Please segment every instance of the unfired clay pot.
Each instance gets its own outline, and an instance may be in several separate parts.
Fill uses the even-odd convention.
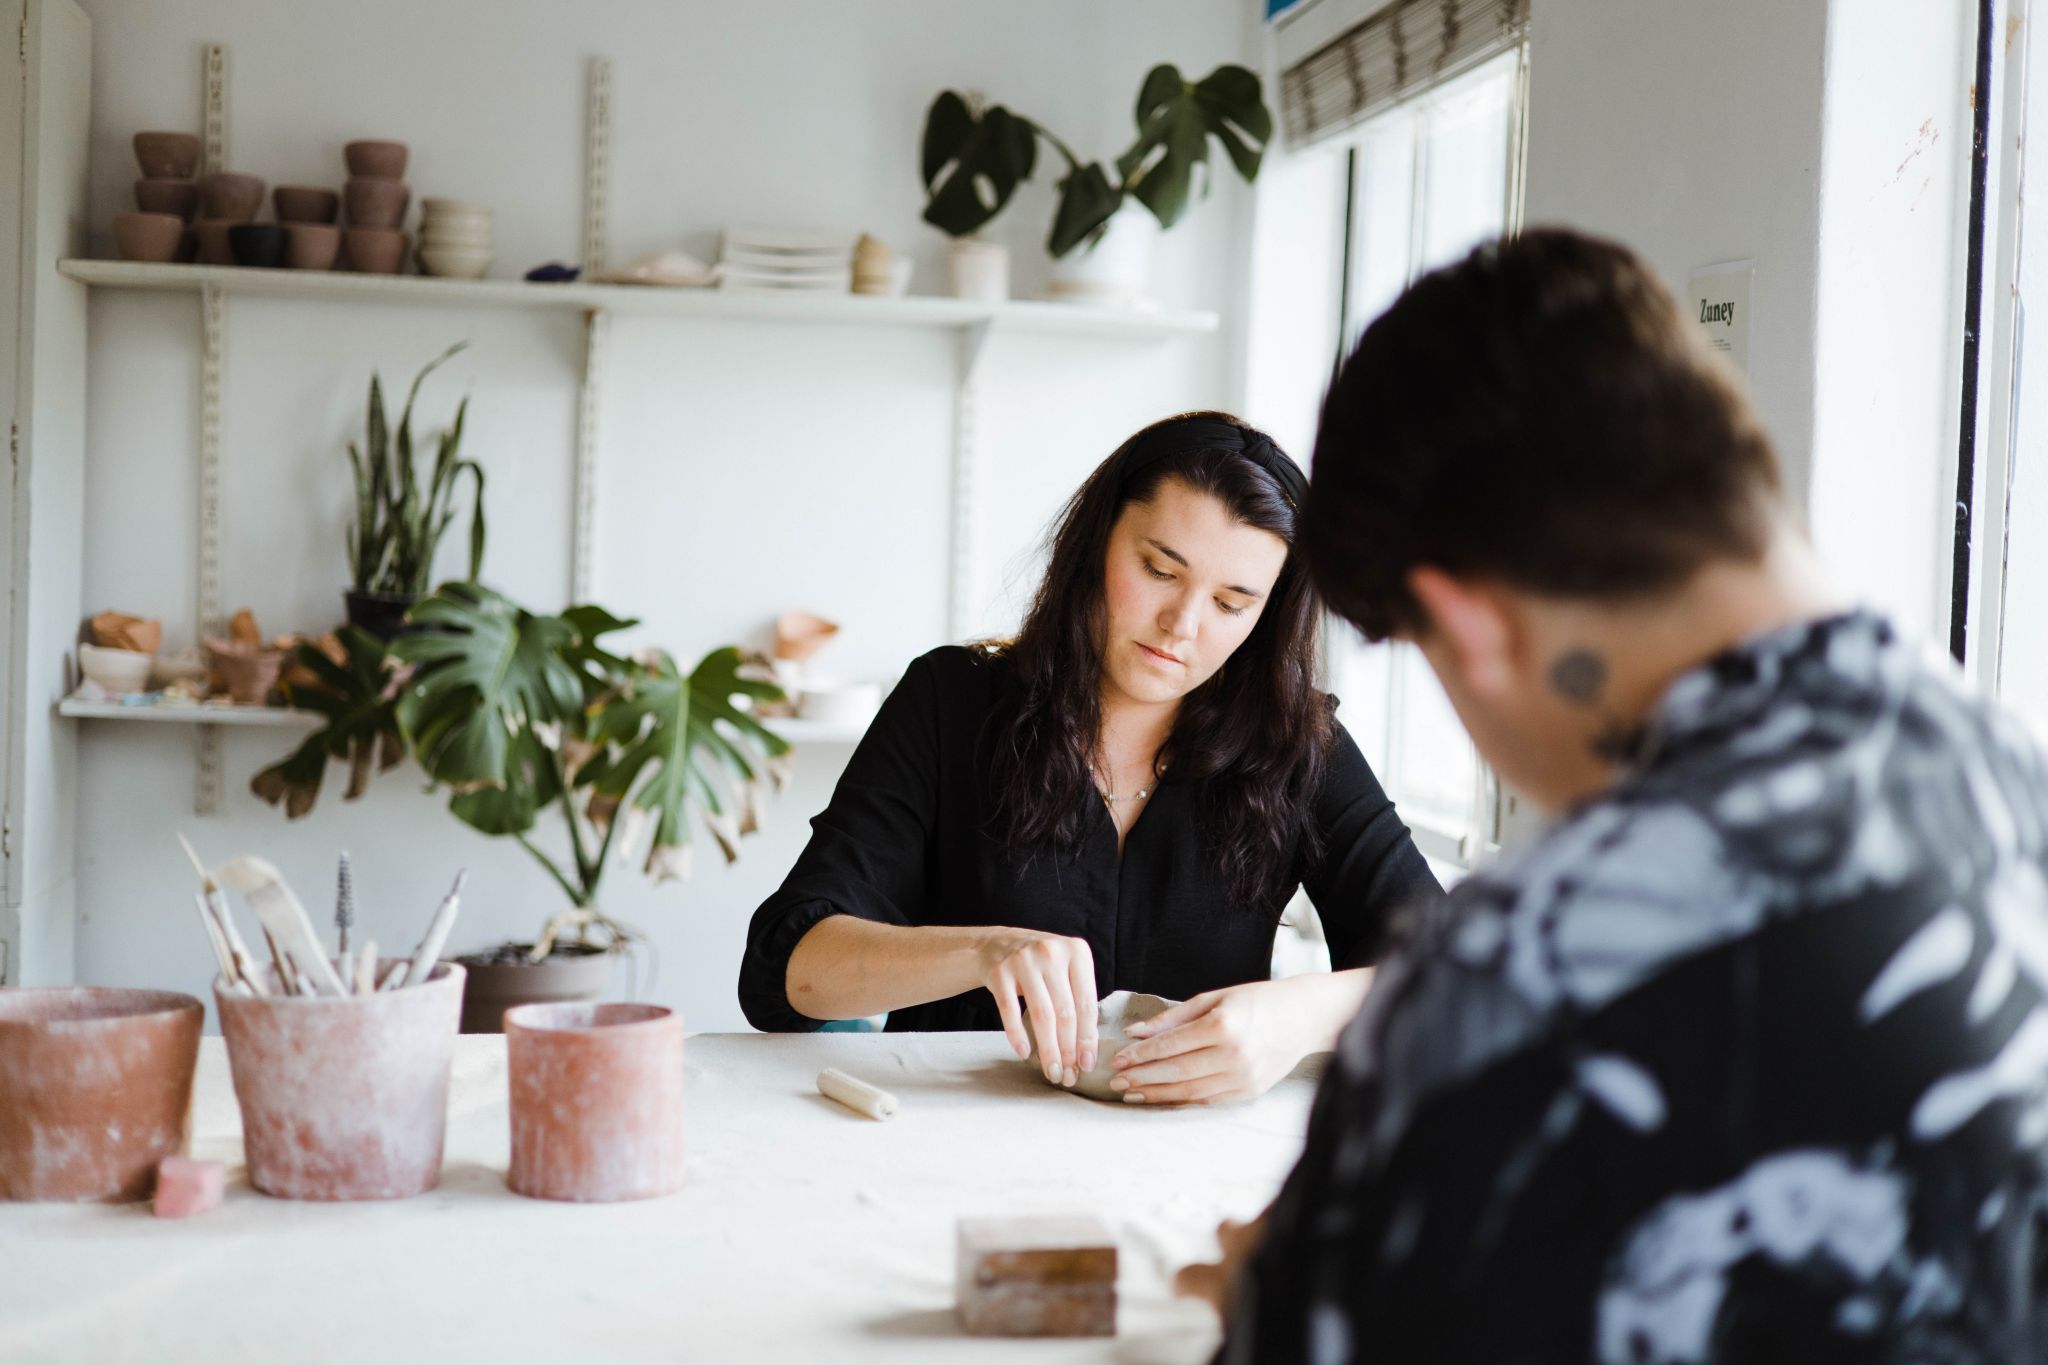
[[[197,261],[201,264],[232,265],[234,261],[228,233],[237,223],[231,220],[202,219],[191,227],[197,246]]]
[[[84,1201],[139,1200],[151,1195],[157,1163],[185,1151],[203,1008],[196,998],[172,992],[93,987],[0,990],[0,1201]]]
[[[525,1005],[506,1013],[511,1129],[510,1187],[528,1197],[577,1202],[612,1202],[650,1198],[674,1192],[684,1182],[682,1017],[665,1008],[641,1003]]]
[[[349,266],[358,272],[390,274],[398,272],[404,261],[408,235],[398,230],[350,226],[343,232]]]
[[[275,993],[264,998],[216,992],[215,999],[243,1121],[245,1151],[253,1186],[275,1197],[319,1201],[397,1199],[434,1189],[441,1171],[450,1070],[464,971],[454,964],[442,963],[426,983],[364,996],[285,996]],[[383,959],[377,969],[379,981],[396,959]]]
[[[384,140],[355,140],[344,146],[345,163],[351,176],[396,180],[404,178],[408,157],[408,146],[403,142]]]
[[[184,221],[173,214],[140,212],[114,214],[113,227],[118,248],[123,258],[131,261],[154,262],[170,262],[176,258],[186,232]]]
[[[276,686],[286,660],[285,652],[271,646],[254,646],[231,640],[208,638],[205,643],[211,663],[236,705],[266,705],[271,692]]]
[[[332,270],[338,257],[341,237],[339,228],[329,223],[293,221],[283,225],[288,238],[287,261],[291,268],[306,270]]]
[[[344,197],[349,225],[357,227],[397,229],[403,226],[410,198],[410,188],[402,181],[351,177],[344,186]]]
[[[200,191],[206,218],[244,223],[253,219],[262,202],[264,183],[259,177],[231,172],[215,172],[201,180]]]
[[[142,212],[172,214],[184,222],[190,222],[197,212],[199,196],[196,184],[192,180],[169,178],[145,178],[134,181],[134,192],[137,206]]]
[[[145,131],[134,134],[132,144],[143,175],[147,177],[189,179],[195,174],[201,153],[201,142],[198,136],[190,133],[173,131]]]
[[[319,187],[299,186],[278,186],[273,191],[273,201],[279,223],[334,224],[339,210],[339,197],[334,191]]]

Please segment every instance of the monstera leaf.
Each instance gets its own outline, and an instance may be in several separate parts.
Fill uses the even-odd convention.
[[[295,660],[318,680],[316,686],[288,686],[288,698],[293,707],[326,716],[326,723],[285,759],[258,772],[251,782],[251,791],[271,805],[283,804],[288,818],[297,819],[310,812],[317,800],[329,760],[348,763],[351,775],[344,799],[356,799],[366,790],[373,769],[385,771],[402,761],[405,752],[396,715],[396,701],[403,676],[381,640],[359,628],[345,625],[337,633],[345,657],[338,663],[312,643],[300,645]]]
[[[756,765],[787,755],[790,746],[733,703],[734,696],[778,700],[780,689],[741,674],[741,654],[729,646],[709,653],[685,680],[670,655],[657,650],[639,659],[637,673],[626,685],[592,709],[590,735],[598,752],[582,769],[578,781],[590,785],[606,811],[627,800],[651,817],[655,829],[645,869],[658,880],[670,879],[685,862],[679,854],[691,842],[686,823],[687,804],[696,800],[729,862],[736,857],[737,821],[730,816],[721,784],[749,795],[767,776]],[[731,727],[737,739],[721,731],[721,724]]]
[[[1074,166],[1058,184],[1059,198],[1047,248],[1054,259],[1062,258],[1083,243],[1092,244],[1123,203],[1124,192],[1111,183],[1108,173],[1100,162]]]
[[[922,141],[922,177],[930,197],[923,219],[956,238],[972,234],[991,221],[1032,173],[1036,158],[1036,131],[1033,125],[999,105],[987,107],[978,117],[961,95],[945,90],[934,101],[927,115]]]
[[[1235,169],[1248,182],[1255,180],[1272,128],[1272,117],[1262,100],[1260,78],[1242,66],[1224,64],[1198,83],[1188,83],[1174,65],[1162,63],[1151,71],[1142,85],[1136,109],[1139,138],[1117,161],[1124,188],[1151,211],[1164,229],[1173,227],[1196,196],[1195,175],[1201,168],[1203,193],[1208,185],[1208,138],[1220,140]]]
[[[498,593],[473,583],[449,583],[413,608],[407,619],[422,631],[393,640],[390,651],[419,670],[397,704],[397,716],[404,735],[430,777],[463,791],[513,785],[520,776],[514,761],[514,736],[524,728],[576,720],[586,699],[582,679],[563,651],[577,646],[577,629],[567,618],[529,613]]]

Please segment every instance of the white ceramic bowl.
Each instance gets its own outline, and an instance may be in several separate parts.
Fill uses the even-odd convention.
[[[420,264],[427,273],[438,277],[475,279],[483,277],[489,271],[493,258],[489,251],[468,251],[422,246],[417,254]]]
[[[426,196],[420,201],[423,211],[429,215],[443,213],[479,216],[487,219],[494,213],[491,206],[475,202],[439,196]]]
[[[86,677],[110,693],[122,695],[147,691],[154,655],[150,653],[109,648],[82,643],[78,650],[80,667]]]
[[[446,217],[429,215],[420,220],[420,232],[428,234],[490,237],[493,232],[493,224],[488,220]]]
[[[491,250],[495,244],[491,234],[451,234],[429,230],[422,233],[419,238],[420,245],[465,250]]]

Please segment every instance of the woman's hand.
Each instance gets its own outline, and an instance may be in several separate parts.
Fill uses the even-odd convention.
[[[1343,1022],[1356,1012],[1370,978],[1370,971],[1346,971],[1243,984],[1205,993],[1127,1029],[1138,1040],[1121,1050],[1111,1062],[1121,1072],[1110,1084],[1132,1103],[1205,1103],[1256,1098],[1286,1076],[1308,1053],[1330,1047]]]
[[[1069,1086],[1075,1084],[1079,1072],[1094,1066],[1097,1056],[1097,994],[1092,952],[1086,940],[1017,928],[989,929],[978,953],[982,983],[994,997],[1006,1036],[1020,1059],[1029,1058],[1035,1034],[1041,1068],[1049,1082]]]
[[[1221,1317],[1227,1314],[1231,1285],[1264,1239],[1267,1215],[1263,1213],[1249,1224],[1226,1221],[1220,1225],[1217,1235],[1221,1251],[1220,1261],[1213,1263],[1196,1263],[1184,1267],[1175,1275],[1174,1290],[1180,1296],[1205,1300]]]

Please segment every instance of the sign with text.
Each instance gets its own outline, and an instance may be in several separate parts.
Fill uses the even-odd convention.
[[[1749,338],[1750,292],[1754,265],[1749,260],[1699,267],[1688,275],[1688,294],[1682,302],[1710,347],[1725,356],[1746,379],[1749,375]]]

